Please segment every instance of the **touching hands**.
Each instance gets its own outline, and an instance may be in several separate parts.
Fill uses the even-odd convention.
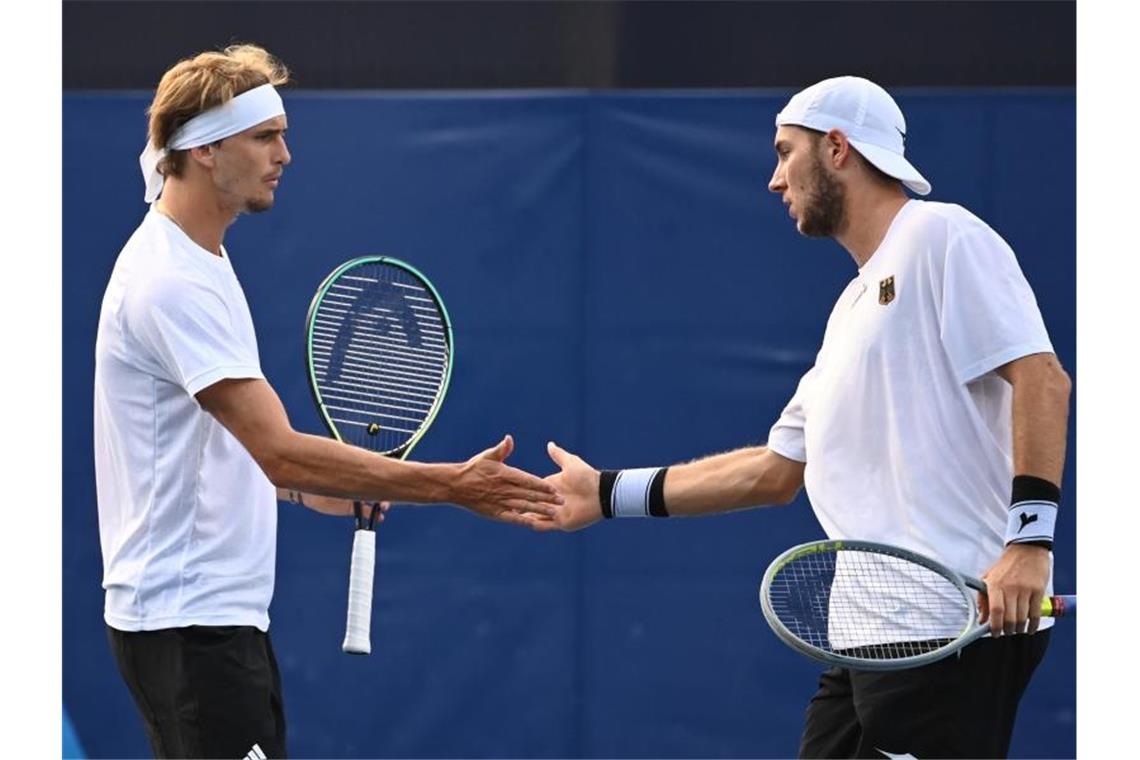
[[[991,622],[992,635],[996,637],[1016,633],[1036,633],[1040,621],[1042,600],[1049,577],[1051,565],[1049,551],[1043,547],[1024,544],[1012,544],[1006,548],[997,562],[982,577],[987,586],[988,594],[978,593],[979,623]]]
[[[602,518],[601,506],[598,499],[600,474],[581,458],[560,448],[550,441],[547,445],[548,454],[561,471],[548,476],[544,480],[561,494],[562,500],[549,515],[527,515],[523,523],[538,531],[572,531],[589,526]]]
[[[554,485],[521,470],[505,465],[505,461],[514,449],[513,439],[508,434],[496,445],[474,456],[461,466],[451,501],[487,518],[518,525],[534,527],[534,520],[553,518],[563,502]]]

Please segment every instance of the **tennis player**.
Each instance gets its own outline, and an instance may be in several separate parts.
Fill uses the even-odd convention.
[[[288,499],[325,513],[350,515],[353,500],[455,503],[491,519],[518,523],[526,512],[550,513],[558,498],[547,482],[503,464],[514,446],[510,437],[461,464],[426,464],[394,460],[324,438],[294,432],[277,395],[262,374],[251,314],[223,243],[224,233],[240,214],[269,210],[290,157],[285,138],[287,119],[277,87],[288,81],[287,69],[260,47],[235,46],[179,62],[163,75],[149,110],[149,140],[141,159],[150,209],[119,255],[104,296],[96,346],[94,440],[101,548],[104,562],[105,620],[117,663],[145,722],[153,752],[160,757],[286,757],[286,729],[279,676],[268,634],[268,610],[274,586],[277,499]]]
[[[1040,620],[1040,598],[1051,591],[1051,548],[1065,454],[1070,382],[1054,353],[1036,301],[1010,247],[994,230],[961,206],[912,199],[907,190],[924,197],[932,187],[903,155],[907,123],[890,94],[866,79],[842,77],[821,81],[794,96],[776,118],[776,166],[768,188],[780,196],[803,236],[835,239],[851,256],[858,270],[833,307],[818,355],[770,432],[766,443],[676,466],[600,472],[551,442],[548,449],[560,471],[548,478],[567,498],[554,517],[528,517],[538,530],[577,529],[609,517],[690,516],[792,501],[802,486],[827,536],[895,544],[934,557],[950,567],[985,578],[990,593],[981,615],[993,623],[993,635],[934,665],[890,674],[827,670],[808,708],[799,752],[802,757],[1005,757],[1019,700],[1046,648],[1051,620]]]

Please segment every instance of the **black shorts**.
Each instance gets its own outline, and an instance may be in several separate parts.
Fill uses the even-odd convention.
[[[108,637],[120,671],[144,720],[154,756],[161,758],[286,758],[286,732],[279,673],[268,635],[251,626],[192,626],[151,631],[123,632],[108,626]]]
[[[1034,634],[982,639],[940,661],[919,668],[890,672],[872,672],[835,668],[822,673],[819,688],[808,707],[798,756],[806,758],[884,758],[894,755],[921,758],[999,758],[1007,755],[1018,704],[1033,672],[1043,658],[1051,634],[1049,629]]]

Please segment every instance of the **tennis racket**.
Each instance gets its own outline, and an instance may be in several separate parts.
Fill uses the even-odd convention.
[[[453,360],[453,335],[446,309],[435,287],[414,267],[391,257],[365,256],[339,265],[321,284],[312,300],[306,322],[306,360],[312,394],[326,426],[335,439],[394,458],[406,458],[436,417],[448,386]],[[375,522],[378,505],[373,505],[366,521],[362,503],[354,503],[356,519],[350,574],[346,635],[341,649],[348,654],[369,654],[372,593],[375,562]]]
[[[778,637],[800,653],[827,664],[870,671],[898,670],[925,665],[948,656],[989,633],[990,623],[978,624],[976,592],[986,592],[984,581],[954,571],[928,557],[894,546],[862,541],[817,541],[793,547],[776,558],[766,570],[760,589],[760,601],[765,618]],[[1042,599],[1042,615],[1050,617],[1075,616],[1076,596],[1053,596]]]

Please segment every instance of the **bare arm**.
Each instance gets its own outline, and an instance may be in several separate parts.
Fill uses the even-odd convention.
[[[744,448],[670,467],[665,480],[665,497],[670,515],[691,516],[709,514],[756,506],[784,505],[793,501],[803,484],[804,464],[784,457],[762,446]]]
[[[428,464],[392,459],[323,437],[300,433],[292,429],[280,399],[267,382],[258,379],[222,380],[197,394],[198,402],[241,442],[276,487],[324,496],[371,501],[398,501],[418,503],[455,503],[488,517],[517,523],[519,512],[552,513],[554,504],[560,500],[553,487],[532,475],[502,464],[514,446],[509,436],[498,445],[460,464]]]
[[[1032,475],[1049,481],[1060,487],[1066,452],[1067,431],[1071,381],[1054,354],[1035,354],[1018,359],[997,369],[997,373],[1013,386],[1012,410],[1014,473],[1018,475]]]
[[[804,464],[787,459],[764,447],[749,447],[670,467],[664,482],[665,502],[670,515],[691,516],[710,514],[751,506],[786,504],[793,500],[803,483]],[[536,530],[576,530],[603,519],[599,497],[599,472],[579,457],[550,442],[548,453],[561,470],[547,478],[565,496],[565,503],[557,507],[554,517],[531,515],[526,518]]]
[[[311,493],[306,493],[291,489],[277,488],[277,500],[295,503],[319,513],[334,516],[351,516],[355,515],[354,504],[358,500],[327,496]],[[377,515],[377,522],[382,522],[391,505],[387,501],[379,503],[380,509]],[[363,502],[369,506],[375,502]]]
[[[1018,359],[997,369],[998,374],[1013,386],[1012,414],[1014,474],[1034,476],[1060,486],[1065,457],[1071,381],[1053,354],[1037,354]],[[1032,633],[1038,629],[1041,602],[1048,580],[1051,566],[1048,549],[1030,544],[1011,544],[1003,552],[997,563],[982,576],[988,586],[988,595],[979,595],[980,621],[990,620],[995,635],[1025,631]]]

